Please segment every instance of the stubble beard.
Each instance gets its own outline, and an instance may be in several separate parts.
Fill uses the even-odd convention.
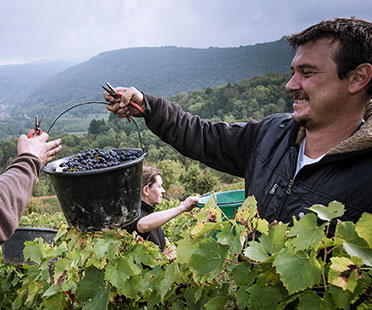
[[[291,115],[291,119],[296,123],[302,127],[304,127],[308,129],[311,124],[311,119],[308,115],[302,116],[296,116],[295,113],[292,113]]]

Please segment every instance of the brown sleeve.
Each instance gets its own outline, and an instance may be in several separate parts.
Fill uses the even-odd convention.
[[[12,234],[18,226],[22,214],[25,207],[28,202],[33,190],[38,182],[42,166],[41,161],[33,155],[27,153],[23,153],[18,156],[6,169],[4,173],[0,177],[0,244],[6,241]]]

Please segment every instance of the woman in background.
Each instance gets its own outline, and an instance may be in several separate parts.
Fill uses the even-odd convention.
[[[183,212],[192,210],[196,205],[199,200],[199,196],[191,196],[182,202],[179,206],[166,210],[154,212],[156,205],[161,203],[163,194],[165,193],[162,183],[162,179],[158,170],[152,167],[144,166],[142,176],[142,186],[141,209],[141,213],[139,219],[124,228],[130,233],[136,231],[146,240],[154,242],[163,251],[166,244],[166,240],[164,232],[161,228],[162,225]]]

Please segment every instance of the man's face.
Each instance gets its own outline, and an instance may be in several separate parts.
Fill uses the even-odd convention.
[[[315,41],[309,42],[299,47],[292,61],[291,68],[292,77],[286,85],[286,89],[290,94],[293,100],[293,107],[294,111],[292,115],[293,120],[300,123],[308,129],[321,128],[333,121],[337,120],[342,110],[347,94],[347,78],[342,80],[338,78],[337,66],[334,60],[334,55],[339,43],[337,41],[332,43],[331,39],[320,39]]]

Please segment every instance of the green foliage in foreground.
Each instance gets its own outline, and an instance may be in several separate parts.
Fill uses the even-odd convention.
[[[356,224],[338,221],[335,236],[326,236],[331,221],[343,214],[343,206],[335,201],[327,207],[316,205],[311,208],[312,212],[295,221],[293,226],[281,223],[271,225],[257,216],[256,203],[253,197],[248,197],[236,213],[234,219],[226,219],[212,199],[202,209],[191,212],[192,218],[172,234],[179,234],[180,238],[169,245],[163,254],[154,244],[142,240],[136,235],[131,236],[124,230],[116,229],[87,234],[61,224],[53,246],[45,244],[40,240],[28,242],[24,250],[25,258],[34,261],[34,265],[12,266],[0,264],[0,309],[204,309],[208,310],[223,309],[369,309],[372,305],[371,295],[372,277],[372,215],[365,213]],[[321,226],[317,226],[317,216],[325,222]]]

